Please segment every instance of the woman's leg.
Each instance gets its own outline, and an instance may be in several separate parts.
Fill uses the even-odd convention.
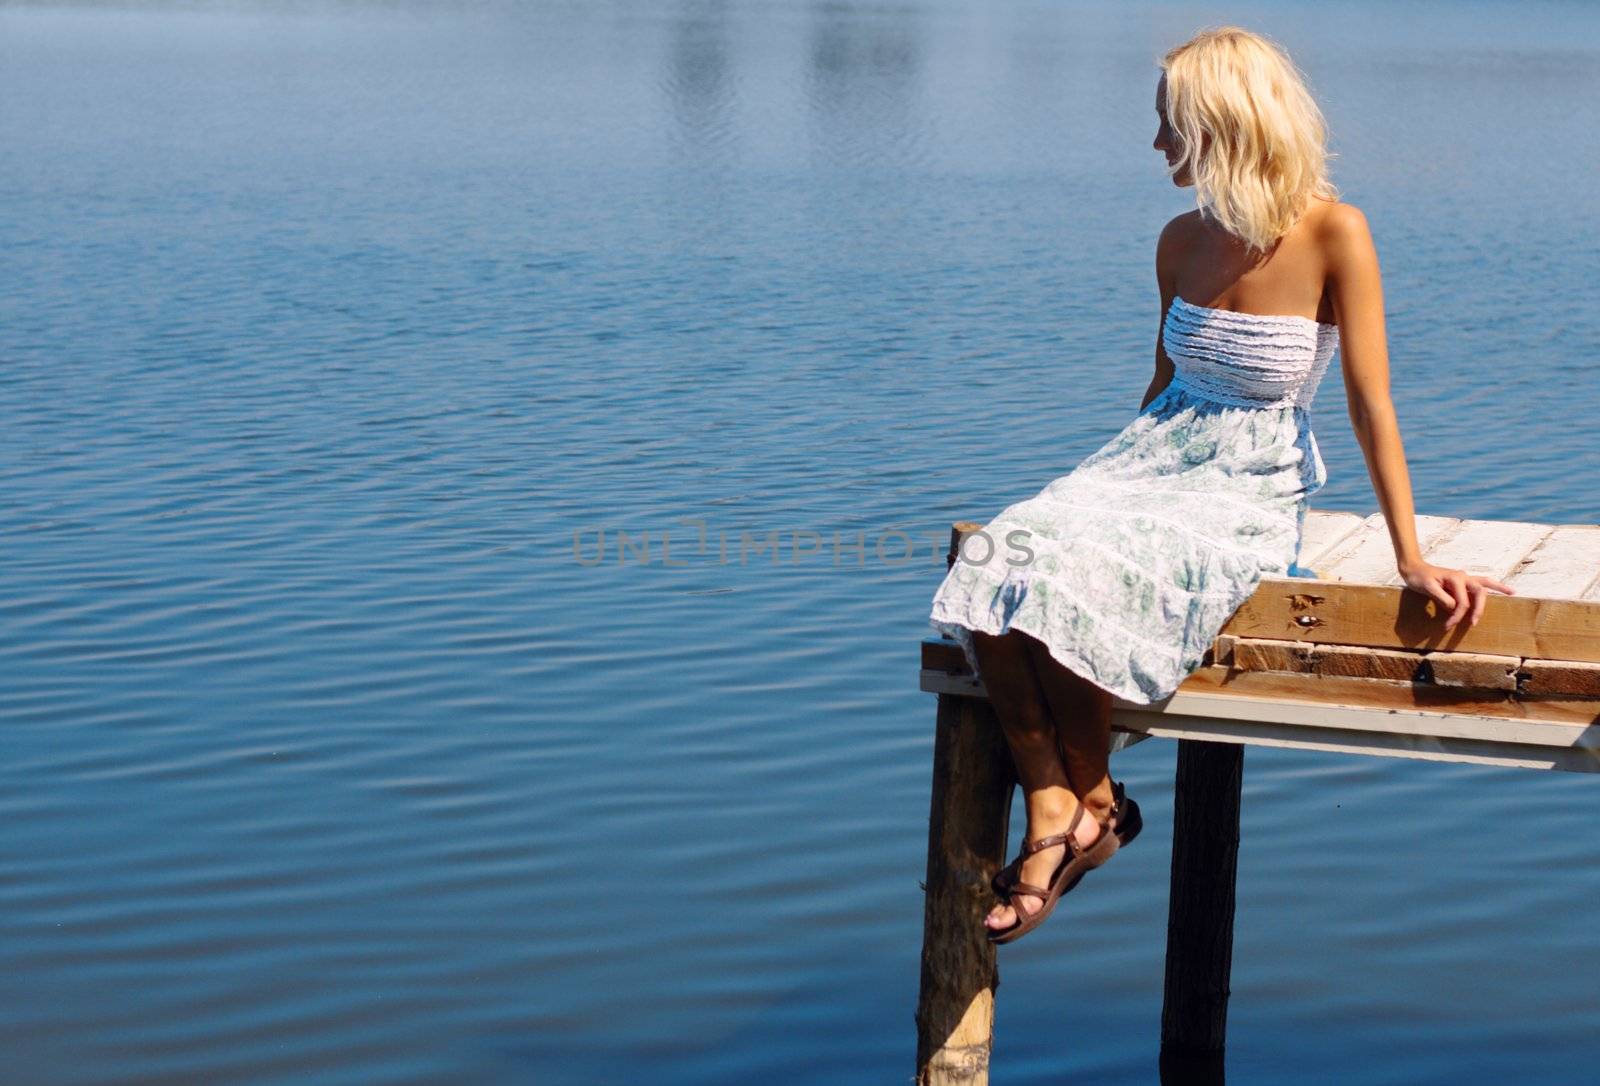
[[[986,690],[1011,751],[1025,799],[1027,826],[1024,840],[1033,840],[1065,831],[1079,805],[1057,745],[1057,729],[1034,667],[1032,655],[1021,631],[1011,631],[998,637],[978,632],[974,633],[975,649]],[[1027,858],[1021,868],[1021,880],[1044,886],[1065,856],[1065,844],[1043,849]],[[1011,927],[1019,918],[1011,905],[1000,904],[985,919],[986,926],[996,930]],[[1080,844],[1091,844],[1099,833],[1098,826],[1085,818],[1076,830]],[[1035,895],[1012,895],[1026,915],[1037,911],[1044,903]]]
[[[1098,822],[1108,820],[1115,805],[1109,768],[1109,752],[1113,698],[1111,694],[1068,669],[1051,656],[1047,647],[1037,639],[1024,635],[1032,663],[1059,738],[1065,769],[1073,791]]]

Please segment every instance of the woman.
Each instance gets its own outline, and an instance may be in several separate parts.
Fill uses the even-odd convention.
[[[1112,696],[1143,705],[1164,699],[1196,668],[1220,629],[1266,574],[1294,574],[1308,499],[1327,479],[1309,422],[1311,400],[1337,344],[1341,349],[1350,416],[1387,523],[1403,583],[1452,610],[1444,627],[1477,623],[1490,590],[1511,594],[1503,583],[1425,562],[1418,547],[1407,467],[1391,398],[1379,263],[1365,217],[1328,183],[1325,121],[1290,59],[1273,42],[1229,26],[1204,32],[1164,56],[1156,96],[1157,138],[1175,185],[1195,188],[1197,208],[1167,223],[1157,244],[1156,270],[1162,305],[1153,379],[1136,418],[1116,437],[1034,498],[1009,506],[976,537],[969,537],[935,597],[930,623],[957,641],[984,682],[1012,753],[1027,802],[1023,851],[992,882],[1001,900],[984,922],[994,943],[1018,939],[1047,919],[1059,897],[1139,832],[1138,808],[1108,776]]]

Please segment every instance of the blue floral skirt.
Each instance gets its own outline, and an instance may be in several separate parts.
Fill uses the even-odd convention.
[[[1039,639],[1066,668],[1131,703],[1149,704],[1167,697],[1196,669],[1221,628],[1267,574],[1302,575],[1296,563],[1310,495],[1325,484],[1326,472],[1304,406],[1240,407],[1211,400],[1171,383],[1112,440],[1035,496],[1010,506],[963,543],[962,553],[933,598],[930,625],[960,643],[973,673],[981,676],[970,635],[1019,629]]]

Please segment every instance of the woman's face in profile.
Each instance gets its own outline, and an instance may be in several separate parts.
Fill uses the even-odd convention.
[[[1156,98],[1156,110],[1159,120],[1158,130],[1153,146],[1165,155],[1169,168],[1178,161],[1179,155],[1176,136],[1170,124],[1167,114],[1166,89],[1166,78],[1164,74],[1158,82]],[[1194,183],[1189,171],[1185,169],[1180,171],[1172,178],[1175,185],[1182,187],[1188,187]]]

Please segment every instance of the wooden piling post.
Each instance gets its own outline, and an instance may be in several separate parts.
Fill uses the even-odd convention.
[[[987,941],[982,920],[995,901],[988,880],[1004,863],[1015,771],[1005,739],[987,701],[943,693],[938,700],[925,896],[924,928],[917,1021],[917,1081],[920,1086],[985,1086],[992,1044],[995,994],[999,981],[995,946]]]
[[[982,921],[994,902],[989,880],[1005,862],[1010,807],[1016,782],[1014,762],[988,699],[944,693],[938,696],[930,810],[920,988],[917,1012],[917,1081],[920,1086],[986,1086],[993,1039],[994,1002],[999,980],[995,946],[987,941]],[[947,566],[954,564],[963,535],[982,526],[960,522],[953,527]]]
[[[1161,1071],[1163,1083],[1222,1083],[1233,937],[1243,745],[1183,739],[1179,744],[1174,803],[1174,829],[1162,1030]]]

